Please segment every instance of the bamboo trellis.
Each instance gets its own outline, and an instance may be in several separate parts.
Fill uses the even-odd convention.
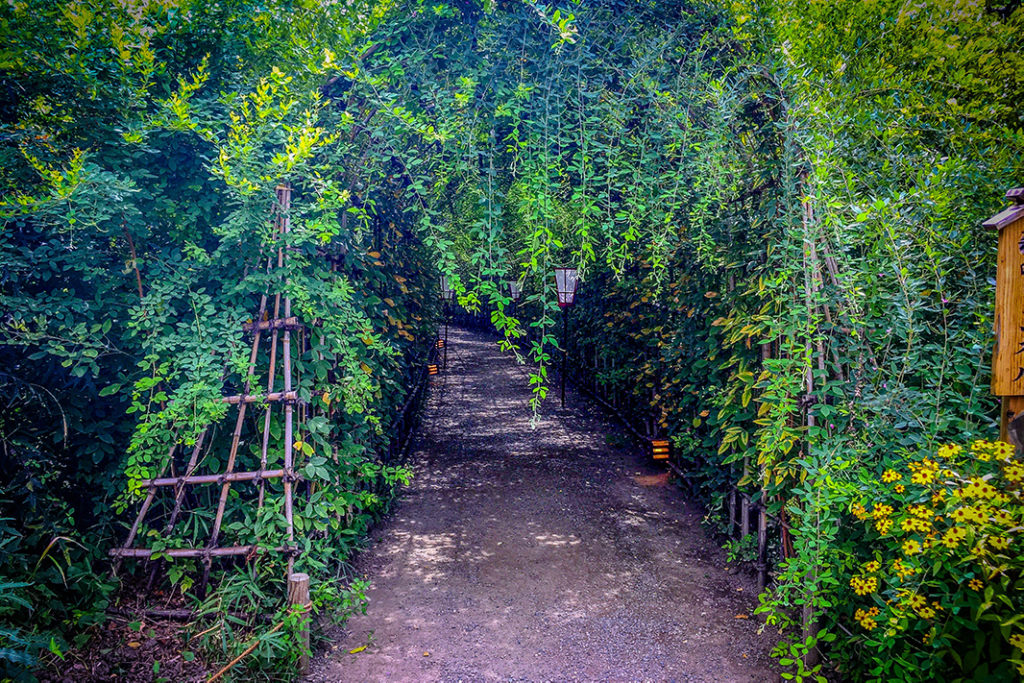
[[[167,557],[201,559],[204,567],[199,590],[201,594],[206,590],[213,558],[245,556],[250,557],[260,553],[275,552],[287,555],[290,575],[298,549],[295,543],[293,516],[293,489],[298,477],[294,471],[296,411],[299,400],[293,384],[292,333],[304,329],[297,318],[291,315],[291,299],[280,291],[273,295],[273,312],[268,316],[269,295],[265,292],[261,297],[257,317],[242,328],[253,336],[247,372],[238,395],[223,397],[223,402],[238,408],[224,472],[198,474],[204,443],[210,439],[215,425],[207,425],[195,441],[183,474],[174,475],[174,461],[179,445],[172,446],[159,477],[140,482],[146,495],[123,546],[108,551],[115,562],[115,571],[123,557],[151,561]],[[227,501],[232,484],[243,482],[255,482],[258,488],[258,509],[264,506],[266,481],[274,479],[283,480],[283,502],[287,544],[279,547],[269,548],[253,544],[218,547]],[[173,489],[173,505],[163,529],[164,535],[170,534],[180,519],[187,486],[220,485],[215,517],[208,541],[203,548],[177,548],[156,550],[134,546],[138,533],[159,493],[167,489]],[[265,404],[259,469],[251,471],[234,471],[248,408],[253,403]],[[272,255],[267,262],[268,274],[276,264],[277,272],[284,274],[287,263],[286,237],[290,230],[289,217],[291,189],[287,183],[277,187],[274,215],[274,230],[279,244],[275,260]],[[283,467],[267,470],[273,410],[279,406],[283,412]],[[269,357],[265,394],[252,394],[251,390],[261,346],[268,331],[270,336]],[[276,376],[279,345],[283,386],[278,390]],[[149,579],[151,586],[156,569],[155,565]],[[286,274],[283,289],[287,290],[288,280]]]

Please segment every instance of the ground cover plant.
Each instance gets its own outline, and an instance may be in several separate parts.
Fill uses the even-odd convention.
[[[803,679],[809,649],[850,679],[1007,678],[1020,666],[1018,456],[992,444],[996,407],[988,393],[995,238],[980,226],[1022,177],[1020,6],[1015,2],[602,1],[374,2],[370,3],[127,1],[106,7],[27,0],[0,8],[3,230],[0,234],[3,398],[0,523],[0,666],[22,678],[94,636],[112,599],[126,590],[106,574],[105,555],[172,441],[191,445],[205,425],[223,418],[222,396],[244,375],[247,351],[239,331],[268,287],[287,287],[302,317],[326,332],[299,359],[302,398],[329,412],[329,419],[309,422],[301,466],[319,488],[300,514],[304,563],[319,588],[315,603],[325,614],[359,605],[362,584],[346,575],[347,559],[406,471],[383,458],[389,429],[440,316],[435,276],[448,275],[464,308],[488,311],[506,349],[530,364],[534,411],[545,411],[552,362],[568,347],[575,363],[599,366],[601,383],[628,395],[673,442],[675,463],[711,512],[735,484],[763,503],[778,523],[774,581],[761,599],[767,627],[779,629],[787,675]],[[229,659],[247,643],[231,634],[280,609],[282,565],[268,558],[251,568],[223,567],[201,609],[247,614],[210,632],[208,657]],[[567,339],[562,339],[551,268],[577,266],[583,279]],[[280,530],[277,509],[255,519],[242,500],[232,499],[234,539],[268,539]],[[283,181],[294,186],[293,233],[284,244],[269,230],[274,188]],[[175,561],[169,576],[175,599],[197,606],[192,584],[202,568]],[[290,646],[282,633],[269,635],[246,665],[271,670]],[[202,515],[162,547],[191,544],[209,530]],[[268,276],[260,264],[281,245],[292,253],[287,271]],[[525,298],[513,307],[504,281],[523,281]]]

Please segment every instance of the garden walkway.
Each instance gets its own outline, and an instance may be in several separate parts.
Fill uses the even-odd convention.
[[[541,423],[531,428],[525,370],[500,353],[492,339],[464,331],[451,332],[447,372],[435,378],[411,461],[416,477],[397,503],[396,510],[373,534],[357,568],[373,581],[368,610],[337,630],[327,651],[314,658],[309,681],[526,681],[571,680],[776,681],[768,665],[771,634],[757,635],[756,590],[750,578],[726,572],[724,552],[700,529],[700,514],[667,479],[663,467],[650,463],[592,403],[570,392],[564,412],[552,390]]]

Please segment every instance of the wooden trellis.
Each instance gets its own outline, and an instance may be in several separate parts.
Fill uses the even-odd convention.
[[[123,557],[151,561],[165,557],[202,559],[204,568],[199,590],[201,594],[206,590],[213,558],[251,556],[268,551],[282,553],[288,557],[288,574],[292,571],[297,548],[294,542],[293,507],[293,490],[298,477],[294,471],[296,411],[299,401],[294,385],[292,359],[293,333],[304,328],[292,314],[290,297],[279,292],[274,294],[272,312],[267,310],[270,297],[265,292],[261,297],[257,316],[242,328],[253,337],[247,372],[239,394],[222,398],[223,402],[238,407],[224,471],[219,473],[198,473],[204,444],[212,438],[214,425],[207,425],[196,440],[183,474],[173,474],[178,444],[171,447],[166,463],[158,477],[140,483],[146,495],[123,546],[110,550],[109,555],[115,559],[115,570]],[[243,482],[255,482],[258,488],[257,506],[262,509],[266,495],[266,482],[273,479],[283,480],[283,502],[287,541],[286,545],[274,548],[252,545],[219,546],[226,504],[232,484]],[[175,548],[156,550],[134,546],[137,535],[158,495],[164,491],[173,491],[173,505],[163,528],[164,535],[170,534],[180,519],[188,486],[216,485],[220,488],[213,525],[207,543],[202,548]],[[253,471],[234,471],[248,407],[254,403],[262,403],[264,412],[259,468]],[[273,225],[280,244],[275,257],[268,258],[267,269],[271,273],[273,265],[282,275],[287,264],[287,251],[282,244],[289,231],[290,186],[286,184],[277,187]],[[283,467],[267,470],[273,410],[283,410]],[[250,393],[262,344],[269,334],[269,361],[265,394]],[[279,361],[282,368],[282,386],[278,387],[276,374]]]

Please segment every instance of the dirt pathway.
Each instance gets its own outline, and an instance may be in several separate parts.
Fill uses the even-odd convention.
[[[755,587],[748,578],[724,572],[724,552],[699,529],[700,516],[667,481],[663,468],[650,463],[588,402],[571,392],[562,412],[553,391],[544,420],[531,429],[525,371],[500,354],[493,341],[466,331],[451,332],[448,368],[432,391],[412,464],[417,475],[392,516],[374,534],[358,566],[373,582],[367,615],[354,617],[336,634],[330,650],[315,659],[308,681],[777,681],[768,664],[771,636],[756,636],[756,620],[736,617],[750,614],[756,603]],[[365,651],[348,652],[370,642]]]

